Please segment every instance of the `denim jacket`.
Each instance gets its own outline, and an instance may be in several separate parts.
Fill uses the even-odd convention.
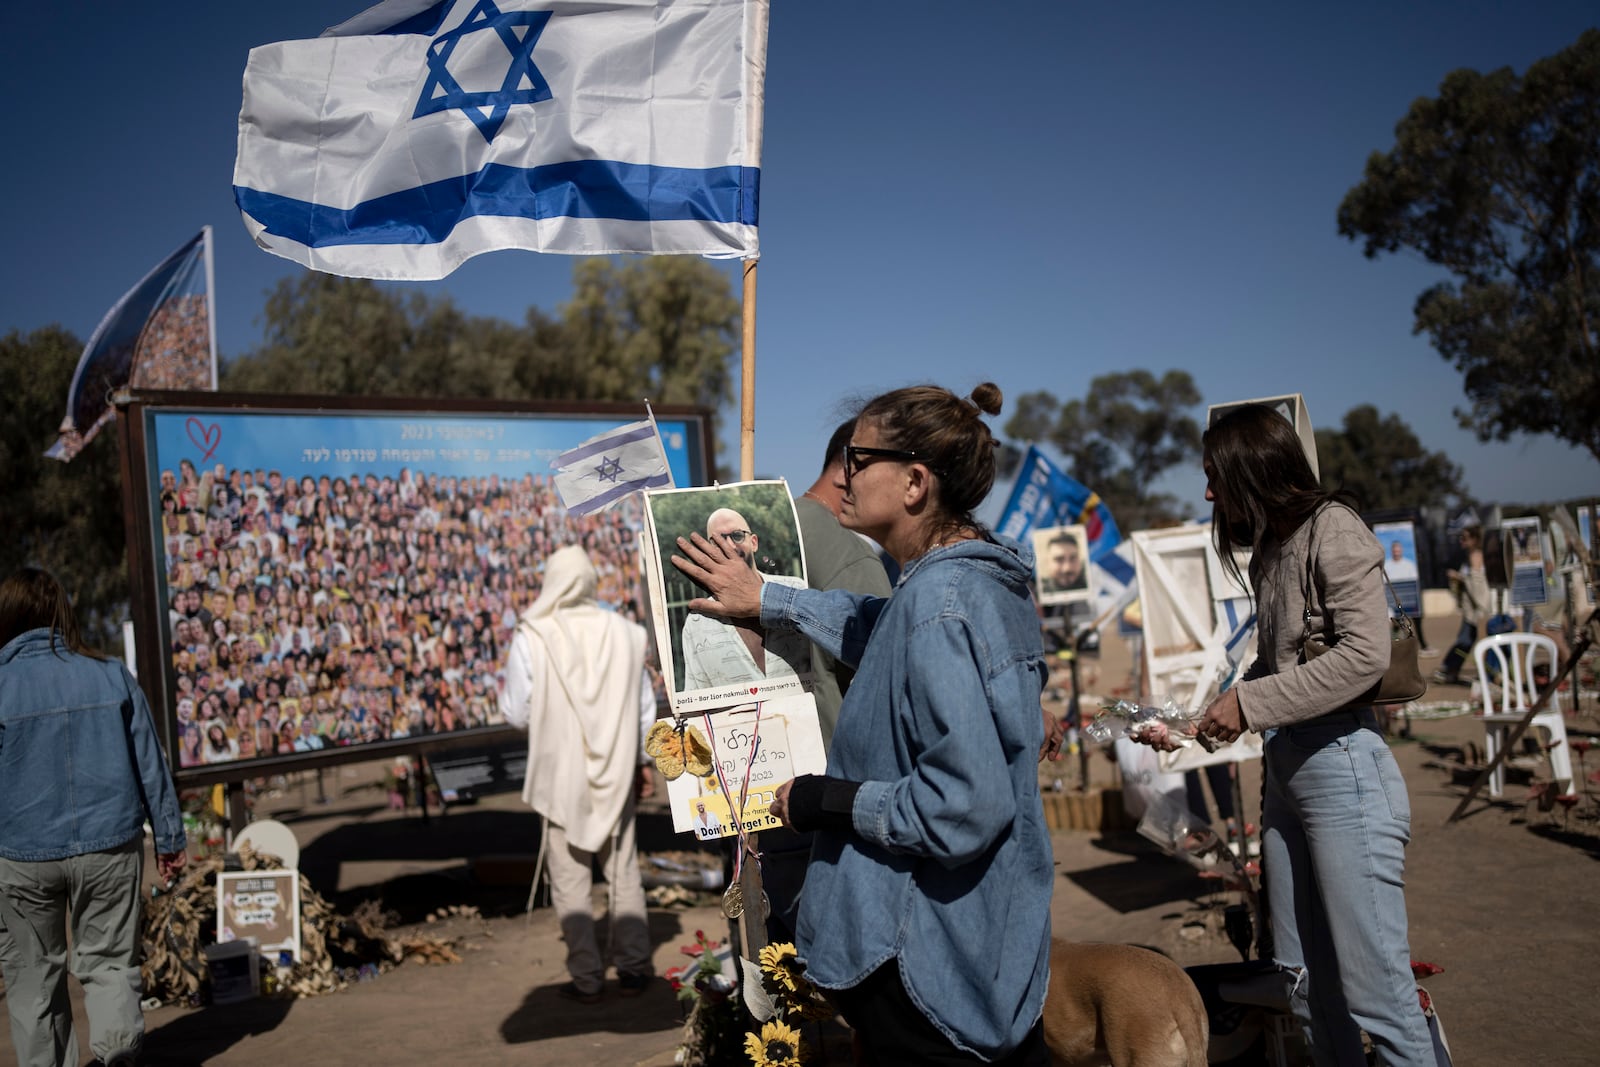
[[[797,924],[798,949],[811,979],[824,988],[850,988],[895,957],[908,993],[925,1015],[960,1048],[992,1060],[1017,1047],[1040,1017],[1047,984],[1053,857],[1037,783],[1043,733],[1040,698],[1046,675],[1038,620],[1030,592],[1032,553],[1028,547],[997,539],[967,541],[933,550],[907,568],[892,599],[764,585],[760,621],[769,626],[794,626],[857,672],[841,708],[828,760],[828,775],[861,783],[852,808],[853,832],[821,830],[816,834]]]
[[[180,852],[186,844],[176,792],[158,742],[148,702],[124,666],[115,660],[98,660],[66,651],[58,635],[52,651],[50,629],[33,629],[20,635],[0,649],[0,857],[16,861],[47,861],[113,848],[137,838],[147,817],[154,828],[156,849],[161,853]]]

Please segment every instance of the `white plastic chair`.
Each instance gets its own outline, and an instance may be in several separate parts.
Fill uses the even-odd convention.
[[[1488,636],[1474,644],[1473,652],[1482,702],[1482,718],[1486,729],[1486,757],[1493,762],[1511,729],[1537,701],[1538,687],[1533,679],[1534,665],[1542,660],[1549,667],[1549,679],[1555,679],[1560,667],[1555,643],[1547,636],[1522,632],[1513,632]],[[1542,712],[1533,717],[1532,726],[1548,733],[1548,753],[1552,773],[1561,794],[1573,792],[1572,761],[1558,693],[1554,693]],[[1491,798],[1503,795],[1503,765],[1495,769],[1488,787]],[[1491,681],[1491,659],[1500,673],[1498,681]]]

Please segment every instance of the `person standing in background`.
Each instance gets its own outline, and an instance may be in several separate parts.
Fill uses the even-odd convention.
[[[872,596],[890,596],[892,589],[886,572],[870,542],[840,524],[839,515],[844,486],[843,477],[844,452],[857,422],[853,417],[836,428],[828,442],[824,465],[816,481],[794,501],[804,550],[809,588],[821,590],[842,590]],[[825,749],[830,744],[842,698],[855,671],[813,643],[812,650],[813,685]]]
[[[188,858],[177,796],[145,697],[125,666],[86,647],[65,589],[45,570],[24,567],[0,584],[0,951],[13,1044],[21,1067],[77,1067],[80,1061],[67,984],[70,927],[70,968],[84,988],[91,1051],[105,1067],[130,1067],[144,1044],[139,924],[146,819],[154,828],[157,865],[163,882],[175,880]]]
[[[1457,601],[1461,624],[1454,644],[1430,679],[1434,684],[1461,685],[1460,673],[1477,639],[1480,625],[1488,618],[1490,596],[1480,525],[1464,526],[1458,533],[1458,541],[1464,557],[1458,569],[1447,570],[1446,574]]]
[[[1264,735],[1262,871],[1277,964],[1316,1067],[1364,1065],[1363,1030],[1380,1065],[1430,1067],[1436,1063],[1430,1031],[1418,1002],[1410,961],[1404,873],[1412,815],[1404,779],[1365,697],[1388,667],[1391,640],[1382,569],[1385,552],[1344,493],[1324,490],[1313,473],[1293,425],[1269,407],[1247,403],[1216,420],[1201,437],[1207,500],[1214,504],[1213,538],[1224,567],[1243,585],[1236,554],[1250,549],[1249,580],[1258,614],[1258,656],[1237,682],[1209,703],[1197,726],[1198,735],[1231,744],[1247,729]],[[1303,652],[1308,636],[1319,635],[1329,649],[1311,660]],[[1159,748],[1176,748],[1176,738],[1152,742]]]
[[[546,559],[542,592],[524,614],[511,643],[499,707],[507,722],[529,734],[523,799],[545,819],[541,856],[548,856],[552,900],[567,946],[567,967],[572,979],[558,992],[582,1003],[594,1003],[603,998],[606,963],[598,947],[592,904],[592,863],[600,859],[609,888],[611,951],[622,996],[637,996],[649,986],[653,967],[635,833],[636,797],[653,795],[654,781],[642,754],[642,739],[655,717],[656,705],[645,663],[647,636],[644,628],[601,606],[596,599],[598,573],[583,548],[574,545],[558,549]]]

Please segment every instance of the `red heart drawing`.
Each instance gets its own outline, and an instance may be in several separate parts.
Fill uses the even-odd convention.
[[[220,425],[213,423],[209,425],[202,423],[198,418],[190,417],[186,423],[187,434],[192,443],[203,451],[199,463],[203,464],[210,461],[220,444],[222,435]]]
[[[758,692],[758,687],[753,686],[748,691],[753,695]]]

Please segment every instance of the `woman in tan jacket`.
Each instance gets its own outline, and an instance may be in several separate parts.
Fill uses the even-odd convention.
[[[1404,869],[1411,820],[1407,788],[1366,697],[1388,667],[1391,637],[1384,592],[1382,548],[1343,494],[1322,489],[1289,422],[1270,408],[1249,404],[1218,419],[1202,438],[1208,499],[1214,502],[1213,533],[1223,565],[1235,567],[1235,551],[1248,549],[1258,619],[1257,658],[1241,679],[1207,706],[1197,732],[1227,743],[1249,730],[1263,734],[1263,875],[1276,960],[1290,985],[1290,1002],[1318,1067],[1365,1064],[1361,1032],[1369,1036],[1380,1064],[1434,1067],[1435,1057],[1409,965]],[[1314,634],[1327,647],[1324,654],[1307,659],[1303,643]]]

